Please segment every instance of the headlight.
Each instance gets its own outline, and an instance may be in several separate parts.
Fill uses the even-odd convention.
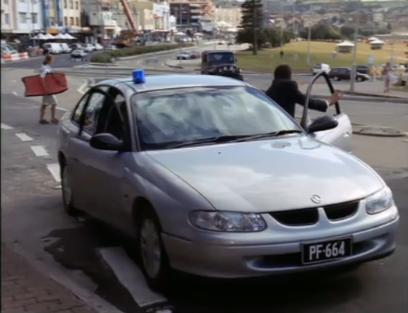
[[[394,202],[391,190],[387,187],[378,192],[366,198],[366,209],[367,213],[372,214],[376,214],[388,209],[394,205]]]
[[[193,225],[199,228],[212,231],[227,232],[258,232],[263,231],[266,227],[266,222],[260,214],[250,213],[224,212],[216,211],[195,211],[190,214],[190,220]]]

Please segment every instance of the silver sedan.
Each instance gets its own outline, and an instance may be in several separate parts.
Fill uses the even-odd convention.
[[[132,236],[141,259],[141,266],[150,285],[157,288],[165,283],[171,268],[208,277],[238,278],[328,268],[380,258],[392,253],[395,248],[395,237],[399,216],[390,189],[373,169],[347,151],[350,144],[350,121],[344,113],[321,117],[302,127],[260,91],[243,82],[223,77],[200,75],[166,75],[138,79],[108,80],[100,83],[83,96],[71,114],[66,115],[60,123],[58,153],[62,176],[63,203],[67,212],[71,214],[79,210],[105,222]]]

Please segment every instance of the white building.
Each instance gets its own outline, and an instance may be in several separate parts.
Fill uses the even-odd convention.
[[[227,8],[221,7],[217,7],[215,11],[215,19],[216,23],[220,23],[222,22],[228,24],[230,28],[231,27],[236,28],[240,26],[242,17],[242,9],[239,7],[231,7]]]
[[[15,7],[15,16],[14,33],[25,34],[29,34],[35,31],[39,31],[43,28],[42,21],[42,10],[40,0],[7,0],[12,3]],[[5,1],[3,0],[2,3],[2,8]]]
[[[14,3],[15,5],[14,0],[1,0],[1,33],[12,33],[15,27],[15,16],[13,7]]]
[[[79,32],[81,29],[81,1],[77,0],[63,0],[62,13],[63,11],[63,26],[70,32]],[[83,0],[84,2],[87,0]]]

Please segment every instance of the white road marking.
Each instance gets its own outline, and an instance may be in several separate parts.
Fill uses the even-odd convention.
[[[13,127],[3,123],[1,123],[1,129],[5,130],[9,130],[13,129]]]
[[[13,91],[12,94],[16,96],[18,96],[18,93],[15,91]]]
[[[53,177],[56,182],[59,183],[61,182],[60,173],[60,167],[58,163],[50,163],[52,164],[47,164],[47,168]]]
[[[87,80],[77,89],[77,93],[78,92],[81,94],[85,94],[86,90],[87,87],[88,89],[89,81]]]
[[[142,307],[158,303],[167,302],[167,300],[164,296],[153,291],[149,288],[141,271],[132,260],[128,257],[123,249],[119,247],[113,247],[109,248],[102,248],[98,250],[105,261],[111,268],[119,281],[128,291],[139,306]]]
[[[15,135],[21,140],[24,142],[31,141],[34,139],[32,138],[25,133],[16,133]]]
[[[44,146],[39,145],[37,146],[31,146],[31,148],[34,154],[38,157],[47,156],[49,155],[45,148],[44,147]]]

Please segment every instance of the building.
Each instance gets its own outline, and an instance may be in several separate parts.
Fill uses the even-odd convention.
[[[228,24],[230,28],[237,28],[240,26],[242,17],[242,11],[241,7],[231,7],[227,8],[223,7],[216,7],[215,12],[215,20],[217,24],[224,23]]]
[[[81,31],[81,1],[77,0],[63,0],[62,10],[63,20],[63,26],[65,27],[66,31],[72,33],[76,33]],[[87,0],[83,0],[84,3]]]
[[[102,43],[107,43],[120,33],[120,28],[117,23],[113,18],[113,6],[112,1],[108,0],[83,0],[81,4],[81,10],[82,26],[89,28],[93,38],[93,40],[96,40]]]
[[[12,0],[1,0],[1,32],[2,36],[5,35],[13,33],[13,32],[15,28],[15,11],[12,6],[16,3]]]
[[[215,20],[215,6],[211,0],[169,0],[170,8],[170,13],[176,17],[177,28],[181,30],[186,29],[190,29],[193,31],[202,31],[202,24],[209,25],[214,24]]]
[[[42,10],[40,0],[22,0],[14,1],[10,0],[6,1],[2,0],[2,10],[4,6],[8,1],[8,5],[10,17],[10,27],[12,27],[12,33],[20,35],[28,35],[40,30],[43,28],[42,17]],[[12,10],[15,14],[10,14]],[[14,20],[12,22],[11,16]]]

